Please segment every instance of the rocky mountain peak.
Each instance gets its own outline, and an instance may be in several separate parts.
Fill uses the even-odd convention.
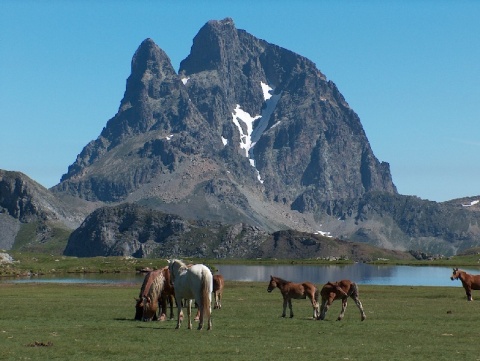
[[[233,219],[238,209],[249,220],[262,218],[255,213],[262,212],[262,202],[269,202],[304,213],[321,212],[323,202],[338,199],[357,198],[370,191],[396,193],[388,164],[379,162],[370,147],[359,118],[349,106],[333,82],[329,81],[309,59],[235,28],[233,19],[207,22],[194,38],[191,51],[176,74],[167,55],[150,39],[144,40],[133,56],[131,72],[119,111],[107,124],[98,139],[87,145],[55,190],[72,193],[88,199],[108,201],[123,201],[129,198],[158,205],[164,210],[174,209],[181,215],[189,214],[196,203],[202,210],[195,216],[219,219]],[[204,204],[211,205],[219,201],[222,206],[206,211]],[[181,191],[176,191],[178,179],[184,182]]]

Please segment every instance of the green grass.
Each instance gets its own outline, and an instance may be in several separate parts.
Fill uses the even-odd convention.
[[[226,282],[222,310],[213,310],[213,329],[209,331],[186,330],[186,322],[176,331],[174,321],[144,323],[133,321],[134,309],[133,297],[137,296],[140,285],[118,285],[0,284],[0,360],[7,360],[190,360],[443,360],[479,360],[478,341],[480,334],[480,302],[467,302],[462,287],[400,287],[360,286],[360,294],[368,319],[361,323],[358,309],[350,301],[343,322],[335,321],[341,307],[337,300],[327,314],[326,321],[312,321],[308,300],[296,300],[293,305],[295,314],[293,319],[280,319],[282,299],[277,289],[270,294],[266,292],[266,284],[260,283]],[[36,343],[43,346],[32,347]]]

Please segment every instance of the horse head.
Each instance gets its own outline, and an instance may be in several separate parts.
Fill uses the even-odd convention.
[[[272,292],[277,286],[277,284],[274,277],[273,276],[269,276],[271,277],[269,284],[267,288],[267,292]]]
[[[150,321],[155,318],[156,313],[157,309],[156,304],[153,304],[151,298],[147,296],[143,296],[141,304],[142,304],[142,317],[143,321]]]
[[[143,317],[143,302],[142,298],[134,298],[136,302],[135,307],[135,315],[134,319],[138,321],[141,321]]]
[[[461,271],[457,268],[453,268],[453,273],[451,277],[450,277],[452,281],[458,279],[460,277],[461,273]]]

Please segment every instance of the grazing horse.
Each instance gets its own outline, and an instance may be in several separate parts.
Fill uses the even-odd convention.
[[[292,299],[304,299],[309,298],[313,308],[313,319],[317,318],[319,313],[319,306],[318,302],[319,294],[318,288],[312,283],[308,282],[298,283],[294,283],[272,275],[266,291],[271,292],[277,287],[278,287],[283,297],[283,312],[281,317],[286,317],[286,308],[288,303],[291,319],[293,316]]]
[[[223,293],[224,283],[224,279],[222,275],[218,274],[217,275],[213,275],[213,284],[214,304],[214,309],[221,309],[222,305],[221,302]]]
[[[480,275],[473,275],[469,274],[464,271],[457,269],[459,268],[454,268],[453,271],[451,278],[452,281],[458,279],[460,279],[465,290],[467,296],[467,300],[469,301],[473,301],[473,299],[471,291],[474,290],[480,290]]]
[[[168,266],[172,279],[175,290],[176,300],[178,311],[177,329],[180,328],[181,320],[180,315],[182,308],[182,299],[188,299],[187,305],[188,325],[188,329],[192,329],[191,314],[191,300],[194,299],[198,305],[200,313],[198,329],[202,330],[205,318],[208,323],[208,330],[212,328],[211,317],[211,295],[213,291],[213,277],[209,268],[204,265],[198,264],[188,267],[180,260],[170,260]]]
[[[136,301],[136,307],[135,320],[141,320],[145,321],[156,320],[165,320],[167,308],[167,300],[170,304],[170,318],[173,319],[174,289],[170,279],[170,274],[167,267],[147,273],[145,277],[141,288],[139,297]],[[160,313],[158,319],[156,314],[159,305],[160,307]]]
[[[358,287],[356,283],[349,280],[343,280],[336,282],[329,282],[325,284],[320,292],[322,299],[320,314],[317,320],[324,320],[327,311],[330,306],[334,300],[338,299],[342,299],[342,307],[341,312],[337,319],[339,321],[343,319],[347,305],[347,301],[350,296],[352,298],[359,309],[361,314],[361,319],[362,321],[366,319],[366,316],[361,302],[359,299],[359,294]]]

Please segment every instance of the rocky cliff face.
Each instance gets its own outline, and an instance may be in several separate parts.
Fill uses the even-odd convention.
[[[226,147],[247,157],[258,173],[268,199],[283,202],[302,212],[315,210],[317,202],[333,199],[359,197],[372,190],[396,193],[387,163],[381,163],[375,158],[358,117],[348,105],[334,84],[325,77],[310,60],[292,52],[254,37],[243,30],[237,30],[230,18],[222,21],[209,21],[199,32],[194,40],[190,55],[181,63],[180,72],[192,100],[215,132],[227,140]]]
[[[373,154],[358,117],[348,105],[334,84],[326,79],[310,60],[237,29],[231,19],[207,22],[194,39],[190,55],[181,63],[179,74],[175,72],[166,54],[150,39],[143,41],[133,58],[131,74],[118,113],[109,121],[99,137],[84,148],[53,191],[60,194],[68,194],[88,200],[110,202],[136,202],[190,218],[218,220],[230,223],[241,221],[270,230],[297,228],[310,231],[316,229],[311,214],[319,211],[323,201],[360,197],[371,190],[397,194],[387,163],[380,163]]]
[[[0,249],[11,249],[20,232],[24,232],[25,243],[40,242],[45,242],[54,237],[59,228],[64,229],[73,229],[79,226],[87,214],[95,208],[95,204],[90,204],[78,199],[70,198],[63,200],[20,172],[13,172],[0,170],[0,230]],[[34,225],[33,230],[25,230],[27,225]]]

